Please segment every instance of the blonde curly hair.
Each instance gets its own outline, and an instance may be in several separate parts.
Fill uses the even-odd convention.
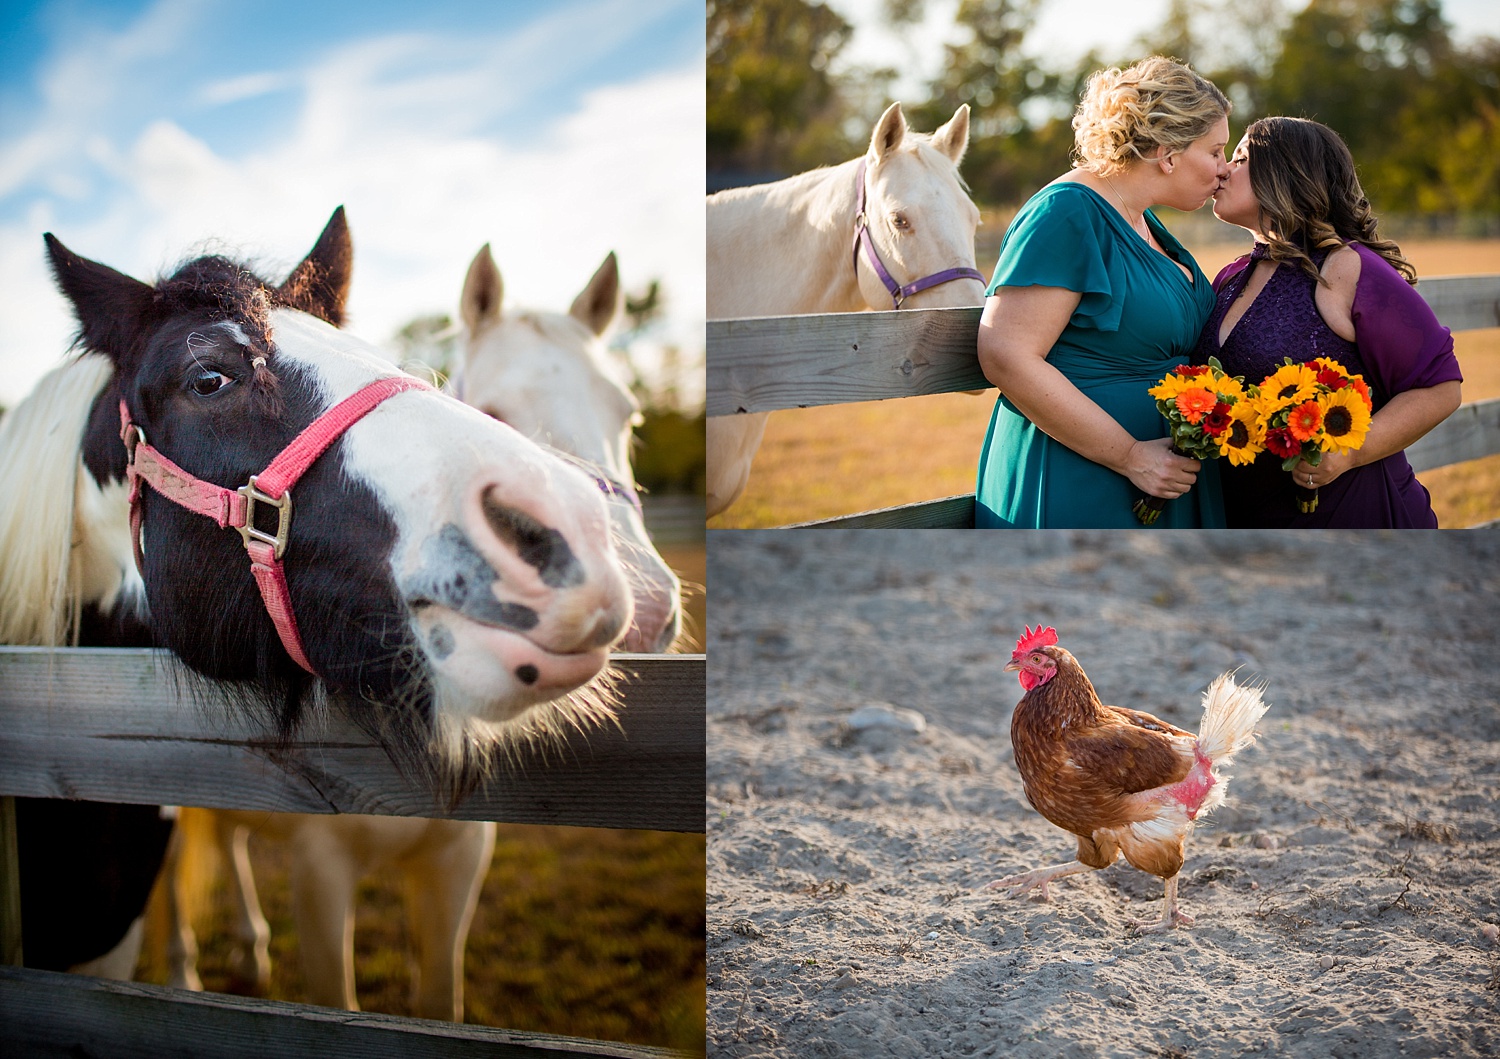
[[[1123,70],[1114,67],[1091,74],[1071,123],[1075,131],[1074,164],[1102,175],[1111,175],[1150,155],[1160,146],[1170,152],[1179,152],[1208,133],[1230,110],[1230,102],[1216,86],[1175,59],[1152,55]]]

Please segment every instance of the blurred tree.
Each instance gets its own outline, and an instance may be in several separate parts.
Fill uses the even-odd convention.
[[[943,71],[933,84],[928,102],[909,109],[917,127],[933,128],[950,118],[960,104],[970,105],[970,147],[962,169],[977,198],[985,202],[1018,203],[1066,168],[1072,137],[1064,115],[1071,111],[1069,77],[1047,71],[1038,60],[1022,52],[1023,42],[1034,21],[1040,0],[960,0],[955,21],[967,31],[960,42],[947,45]],[[887,13],[909,18],[915,0],[888,0]]]
[[[458,331],[449,315],[440,313],[416,317],[396,332],[390,343],[402,368],[420,376],[440,387],[444,386],[458,366]]]
[[[666,298],[660,279],[653,278],[637,293],[625,291],[624,308],[628,324],[610,343],[620,351],[631,371],[631,388],[642,405],[641,422],[636,426],[632,462],[637,482],[653,494],[684,493],[702,495],[706,480],[705,418],[700,406],[697,410],[683,409],[679,384],[683,364],[680,349],[670,344],[655,344],[655,352],[659,358],[655,379],[648,378],[634,354],[664,315]]]
[[[846,107],[839,83],[830,72],[830,65],[852,35],[853,27],[827,5],[807,0],[709,0],[707,7],[707,164],[709,169],[787,175],[858,151],[845,134]]]

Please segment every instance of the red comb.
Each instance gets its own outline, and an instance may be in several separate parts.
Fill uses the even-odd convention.
[[[1026,626],[1025,634],[1018,640],[1015,654],[1019,655],[1041,646],[1055,645],[1058,641],[1056,630],[1051,627],[1044,628],[1039,626],[1034,630]]]

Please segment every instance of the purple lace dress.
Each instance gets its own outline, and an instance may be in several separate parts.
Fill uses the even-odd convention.
[[[1218,298],[1194,353],[1195,364],[1216,356],[1226,371],[1256,383],[1281,366],[1285,357],[1301,363],[1325,355],[1366,378],[1376,413],[1397,393],[1461,379],[1450,331],[1440,325],[1422,297],[1380,255],[1356,244],[1363,263],[1352,309],[1356,338],[1352,344],[1331,331],[1316,310],[1312,277],[1290,265],[1281,265],[1220,346],[1219,333],[1224,316],[1247,284],[1254,262],[1265,257],[1267,246],[1258,243],[1252,253],[1227,265],[1214,282]],[[1291,476],[1273,454],[1264,451],[1250,466],[1221,468],[1226,524],[1231,527],[1437,528],[1428,493],[1401,452],[1345,473],[1319,490],[1319,507],[1310,516],[1298,513]],[[1329,251],[1311,255],[1320,269]]]

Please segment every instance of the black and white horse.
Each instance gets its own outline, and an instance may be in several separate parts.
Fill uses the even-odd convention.
[[[374,348],[340,330],[353,250],[339,209],[308,256],[277,286],[224,257],[200,257],[154,285],[142,283],[46,239],[53,269],[80,322],[81,354],[53,372],[0,424],[0,482],[11,509],[0,517],[0,643],[164,646],[217,691],[261,715],[285,739],[323,702],[338,703],[377,736],[397,763],[444,785],[474,783],[500,746],[605,717],[609,707],[595,680],[633,619],[630,579],[613,543],[606,501],[596,478],[513,430],[395,370]],[[22,799],[18,807],[25,953],[29,965],[61,969],[85,965],[118,946],[139,914],[167,833],[154,807],[97,807]],[[121,837],[121,849],[104,849],[102,826]],[[83,852],[63,857],[63,835]],[[122,883],[108,896],[94,891],[110,880]]]

